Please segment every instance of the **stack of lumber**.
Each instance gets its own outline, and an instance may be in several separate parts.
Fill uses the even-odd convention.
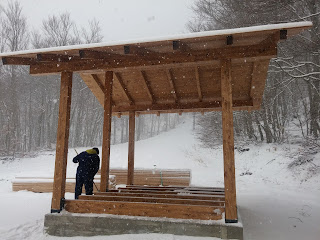
[[[158,169],[154,170],[146,169],[134,169],[134,184],[139,185],[150,185],[157,186],[161,185],[166,186],[172,185],[181,186],[189,186],[190,184],[191,175],[190,170],[182,169],[178,170],[168,169]],[[127,169],[111,169],[110,174],[115,176],[116,184],[127,184]]]
[[[98,192],[91,196],[81,195],[78,200],[66,200],[65,205],[65,210],[69,212],[78,213],[99,213],[120,215],[137,216],[160,217],[188,219],[215,220],[222,219],[222,214],[225,210],[225,197],[223,188],[186,187],[178,186],[163,187],[159,186],[147,186],[131,185],[126,187],[115,190],[111,190],[108,192]]]
[[[183,186],[189,186],[191,178],[190,170],[176,170],[160,169],[156,170],[146,169],[135,169],[134,178],[134,183],[138,185],[161,185],[166,186],[170,185]],[[25,190],[35,192],[53,192],[53,178],[47,177],[16,177],[12,182],[12,190],[15,191]],[[127,169],[111,169],[110,172],[109,189],[115,189],[115,186],[125,184],[127,183]],[[66,178],[66,192],[74,192],[75,186],[75,178]],[[96,176],[94,181],[98,189],[100,188],[100,171]],[[94,191],[97,191],[96,187],[94,185]]]

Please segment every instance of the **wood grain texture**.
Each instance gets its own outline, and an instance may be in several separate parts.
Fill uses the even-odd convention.
[[[56,155],[55,162],[54,179],[51,209],[58,211],[60,210],[61,199],[64,198],[65,193],[66,173],[67,162],[68,146],[70,119],[71,98],[72,88],[72,72],[62,72],[61,74],[60,97],[59,110],[58,129],[57,134]]]
[[[103,134],[102,151],[101,172],[101,176],[100,191],[104,191],[108,190],[108,186],[110,163],[110,148],[111,140],[110,142],[111,134],[112,111],[112,102],[113,78],[113,72],[109,71],[105,73],[105,88],[104,111],[104,115]]]
[[[237,220],[237,212],[236,193],[235,174],[234,151],[234,145],[233,122],[232,99],[232,90],[231,67],[231,59],[227,59],[221,62],[221,77],[222,111],[223,145],[224,167],[224,178],[225,190],[226,214],[225,219],[230,220]]]
[[[100,213],[120,215],[137,216],[160,217],[173,218],[190,219],[213,220],[217,220],[222,218],[222,213],[224,212],[224,208],[220,206],[219,207],[195,205],[175,204],[152,203],[132,202],[119,202],[115,201],[111,202],[107,201],[100,201],[78,200],[66,200],[65,205],[65,210],[69,212],[78,213]]]
[[[130,111],[129,114],[129,131],[128,150],[128,166],[127,181],[127,185],[132,185],[134,182],[134,161],[135,135],[135,113],[134,111]]]
[[[117,196],[87,195],[78,196],[80,200],[89,200],[110,201],[114,201],[135,202],[143,202],[158,203],[179,204],[195,205],[216,206],[220,206],[224,207],[224,201],[201,200],[195,199],[186,199],[172,198],[150,197],[125,196]]]

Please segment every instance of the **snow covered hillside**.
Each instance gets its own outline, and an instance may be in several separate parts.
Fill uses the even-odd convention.
[[[299,171],[288,168],[288,166],[300,150],[300,145],[290,145],[257,144],[244,147],[249,151],[235,151],[236,165],[237,195],[238,205],[244,226],[244,239],[264,240],[275,239],[296,239],[315,240],[320,238],[319,222],[320,218],[320,187],[319,173],[309,176],[306,170],[301,165]],[[37,157],[20,159],[13,161],[0,161],[0,231],[1,239],[65,239],[43,235],[43,225],[44,215],[50,211],[51,194],[45,193],[35,193],[23,191],[17,192],[11,192],[11,181],[17,176],[53,176],[54,166],[54,152],[42,152]],[[201,147],[192,130],[192,122],[186,121],[175,129],[157,136],[153,138],[136,142],[135,153],[135,168],[188,168],[192,170],[192,185],[201,186],[223,186],[223,171],[222,146],[215,149],[205,149]],[[127,168],[127,143],[111,146],[111,168]],[[205,239],[190,237],[154,234],[136,235],[101,237],[93,237],[89,239],[168,239]],[[77,166],[71,162],[76,153],[73,149],[69,149],[67,176],[74,177]],[[313,164],[320,165],[320,152],[314,156]],[[73,194],[68,193],[66,198],[73,198]],[[78,238],[64,238],[68,239],[80,239]],[[77,149],[78,152],[85,149]]]

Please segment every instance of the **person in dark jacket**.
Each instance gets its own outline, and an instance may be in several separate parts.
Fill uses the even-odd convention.
[[[92,148],[80,153],[77,156],[73,158],[73,162],[75,163],[79,163],[77,170],[76,177],[75,195],[75,199],[77,199],[80,194],[81,196],[83,184],[85,187],[86,195],[92,195],[93,191],[93,180],[96,173],[98,172],[100,164],[100,159],[98,155],[99,153],[99,149],[97,148]]]

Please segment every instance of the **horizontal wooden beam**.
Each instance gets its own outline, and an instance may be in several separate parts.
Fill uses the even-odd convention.
[[[172,218],[189,219],[214,220],[222,219],[222,214],[224,211],[224,207],[202,206],[196,205],[174,204],[151,203],[121,202],[111,201],[113,202],[103,201],[75,200],[65,200],[65,210],[69,212],[76,213],[99,213],[120,215],[137,216],[162,217]]]
[[[123,55],[115,53],[104,51],[86,50],[79,50],[79,54],[81,59],[106,59],[118,61],[118,62],[121,61],[128,59],[128,56]]]
[[[190,194],[215,195],[224,195],[224,192],[218,191],[214,192],[202,191],[197,191],[191,192],[182,190],[178,191],[166,191],[148,190],[142,190],[136,189],[138,190],[126,189],[121,189],[121,192],[136,193],[145,193],[162,194]]]
[[[95,195],[102,196],[118,196],[145,197],[167,198],[188,199],[208,200],[217,201],[224,201],[225,199],[224,195],[219,194],[217,195],[211,195],[191,194],[166,194],[148,193],[144,193],[116,192],[112,192],[108,191],[110,192],[96,192]]]
[[[154,54],[155,52],[151,50],[147,49],[144,47],[142,47],[134,45],[125,45],[124,48],[124,54],[142,55]]]
[[[64,62],[75,61],[79,61],[81,57],[77,56],[64,55],[58,54],[37,54],[36,59],[40,62]]]
[[[175,110],[194,109],[217,108],[221,108],[222,104],[221,105],[221,101],[215,101],[211,102],[204,102],[186,103],[188,104],[183,103],[163,104],[151,104],[143,105],[121,106],[116,106],[113,108],[113,112],[118,112],[139,111],[158,111]],[[248,100],[233,100],[233,107],[252,106],[253,106],[252,100]]]
[[[35,58],[16,57],[3,57],[2,60],[3,65],[27,65],[36,64],[37,62]]]
[[[269,58],[276,56],[277,52],[276,45],[268,44],[268,46],[252,45],[254,46],[242,46],[213,49],[200,50],[189,52],[180,52],[182,51],[175,52],[151,54],[142,56],[139,55],[135,56],[124,56],[116,54],[116,56],[110,57],[105,57],[101,56],[95,59],[72,62],[61,62],[60,64],[52,63],[42,63],[32,64],[30,67],[30,74],[46,74],[67,71],[81,71],[111,69],[117,69],[133,67],[159,66],[160,65],[186,63],[220,60],[226,58],[238,58],[242,59],[244,58],[268,56]],[[97,52],[94,54],[111,54],[109,53]],[[87,50],[83,50],[87,54],[88,54]],[[104,57],[101,60],[100,57]]]
[[[110,201],[114,201],[135,202],[142,202],[157,203],[178,204],[196,205],[217,206],[224,206],[224,201],[201,200],[195,199],[182,199],[174,198],[144,197],[124,196],[101,196],[87,195],[89,196],[82,195],[84,196],[79,196],[79,199],[84,200],[89,200]]]

